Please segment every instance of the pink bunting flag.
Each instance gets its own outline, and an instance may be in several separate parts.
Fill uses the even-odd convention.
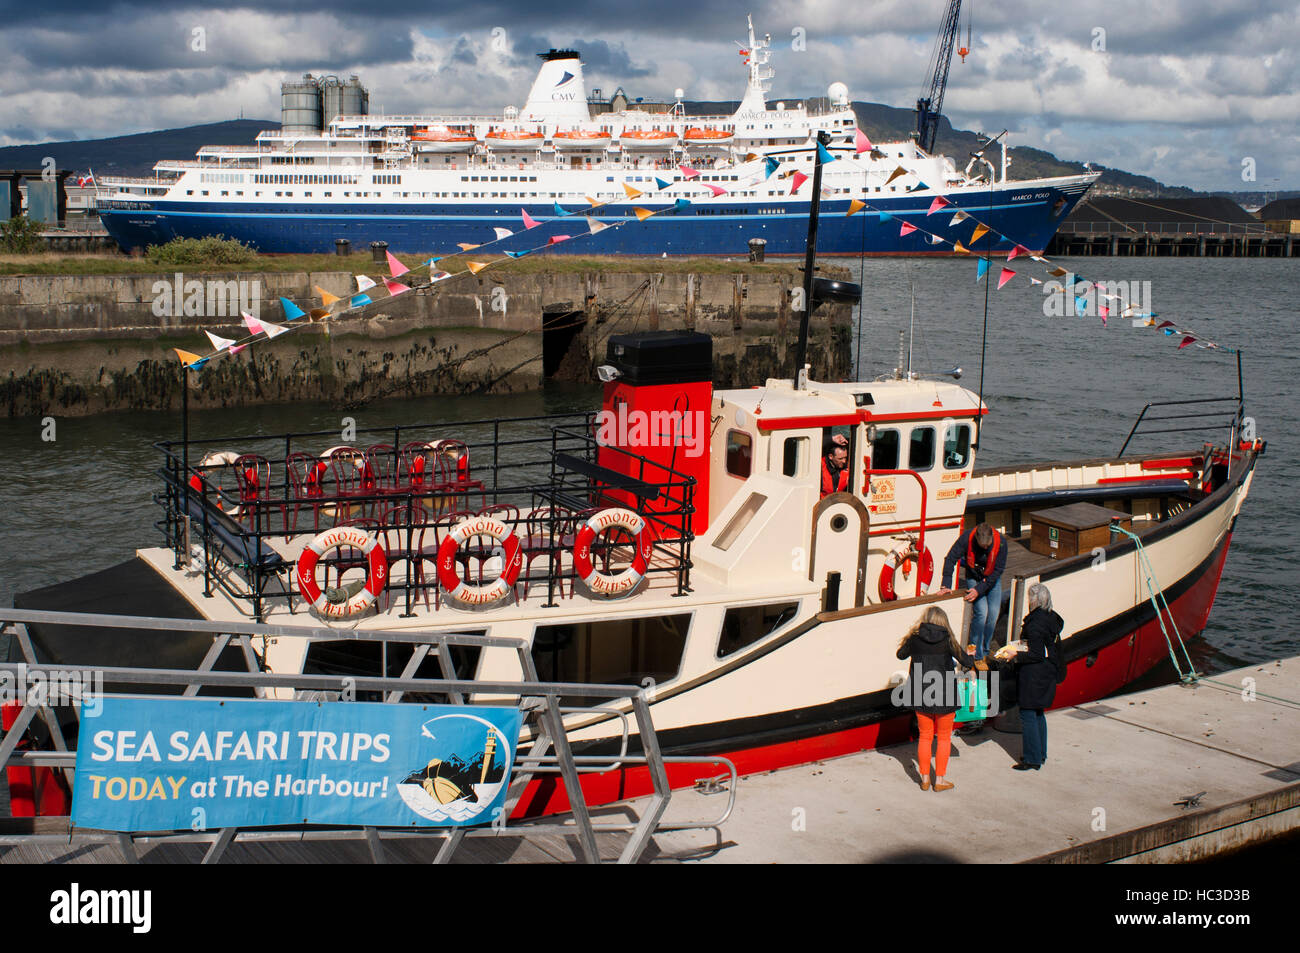
[[[1180,350],[1196,342],[1196,338],[1190,335],[1184,337],[1183,341],[1180,343],[1179,348]]]
[[[1008,267],[1002,267],[997,287],[1000,289],[1018,273]]]
[[[248,344],[241,344],[237,345],[234,345],[229,348],[229,353],[232,355],[236,354],[248,347]]]
[[[790,194],[794,194],[808,178],[805,174],[796,171],[792,178],[792,188]]]
[[[521,209],[522,218],[525,229],[531,229],[537,227],[539,223],[530,216],[525,210]]]
[[[860,129],[855,129],[855,155],[859,155],[865,152],[871,152],[873,147],[869,139]]]
[[[1099,306],[1098,311],[1099,315],[1104,319],[1108,317],[1110,313],[1110,310],[1108,306]]]
[[[410,286],[390,279],[385,279],[385,285],[392,297],[411,290]]]
[[[913,232],[917,231],[917,227],[907,222],[903,222],[900,227],[900,237],[905,236]]]
[[[390,270],[391,277],[395,278],[406,273],[409,269],[405,266],[390,252],[386,252],[387,259]]]
[[[1018,255],[1025,254],[1025,255],[1029,254],[1029,250],[1020,244],[1016,244],[1012,250],[1008,255],[1007,261],[1015,260],[1013,259]]]
[[[251,334],[256,334],[260,333],[264,330],[259,320],[246,312],[241,311],[241,315],[247,328]]]
[[[941,196],[934,197],[934,199],[927,213],[928,216],[952,204]]]
[[[702,183],[709,189],[714,197],[718,197],[727,194],[727,190],[721,187],[707,183]]]
[[[553,235],[548,240],[548,245],[554,245],[570,239],[573,236],[567,235]]]
[[[679,168],[683,174],[684,178],[688,180],[695,178],[700,174],[698,170],[689,167],[685,165],[680,165]]]

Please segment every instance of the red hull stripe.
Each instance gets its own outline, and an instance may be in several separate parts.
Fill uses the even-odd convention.
[[[1104,697],[1146,673],[1169,654],[1157,620],[1152,620],[1120,635],[1093,654],[1070,662],[1066,681],[1058,688],[1053,708],[1073,706]],[[720,752],[734,763],[740,775],[754,774],[903,742],[911,737],[911,714],[853,728],[777,744]],[[1180,631],[1189,636],[1204,629],[1218,587],[1231,538],[1227,533],[1218,553],[1189,588],[1169,604]],[[638,767],[582,776],[582,787],[589,806],[648,795],[654,791],[647,768]],[[521,818],[569,811],[570,804],[560,779],[550,777],[530,782],[511,817]],[[667,764],[670,787],[677,789],[722,773],[720,766],[707,764]]]
[[[1175,467],[1188,467],[1201,466],[1204,461],[1202,456],[1188,456],[1142,461],[1140,465],[1142,470],[1151,470]]]

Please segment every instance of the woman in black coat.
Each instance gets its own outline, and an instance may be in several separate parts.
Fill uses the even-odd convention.
[[[1056,655],[1061,651],[1060,638],[1064,623],[1062,618],[1052,610],[1050,593],[1046,586],[1037,583],[1028,590],[1029,611],[1022,624],[1020,638],[1025,643],[1021,651],[1009,663],[1015,667],[1022,726],[1022,759],[1012,767],[1017,770],[1038,770],[1045,761],[1047,752],[1047,731],[1044,711],[1053,704],[1057,683]]]
[[[946,791],[956,786],[945,779],[955,712],[960,703],[956,679],[956,667],[974,668],[973,644],[963,653],[949,625],[946,612],[932,605],[900,642],[896,658],[912,660],[908,680],[896,690],[895,704],[915,710],[919,727],[918,764],[922,791],[930,789],[931,757],[932,744],[937,736],[938,746],[934,759],[934,791]]]

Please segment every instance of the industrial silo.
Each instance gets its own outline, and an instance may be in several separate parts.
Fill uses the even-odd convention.
[[[318,78],[322,112],[322,127],[327,128],[333,119],[344,112],[343,107],[343,86],[337,76],[327,75]]]
[[[341,87],[342,106],[341,111],[342,115],[359,116],[368,114],[368,92],[361,84],[358,76],[352,74],[346,84]]]
[[[321,90],[315,77],[310,74],[305,74],[300,82],[287,82],[282,84],[282,114],[281,125],[282,131],[287,133],[308,134],[319,133],[323,128],[322,113]]]

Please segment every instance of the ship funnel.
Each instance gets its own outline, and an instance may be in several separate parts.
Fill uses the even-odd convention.
[[[591,122],[582,65],[578,53],[572,50],[553,50],[538,55],[544,61],[519,116],[520,121],[554,124],[558,127],[570,127]]]

